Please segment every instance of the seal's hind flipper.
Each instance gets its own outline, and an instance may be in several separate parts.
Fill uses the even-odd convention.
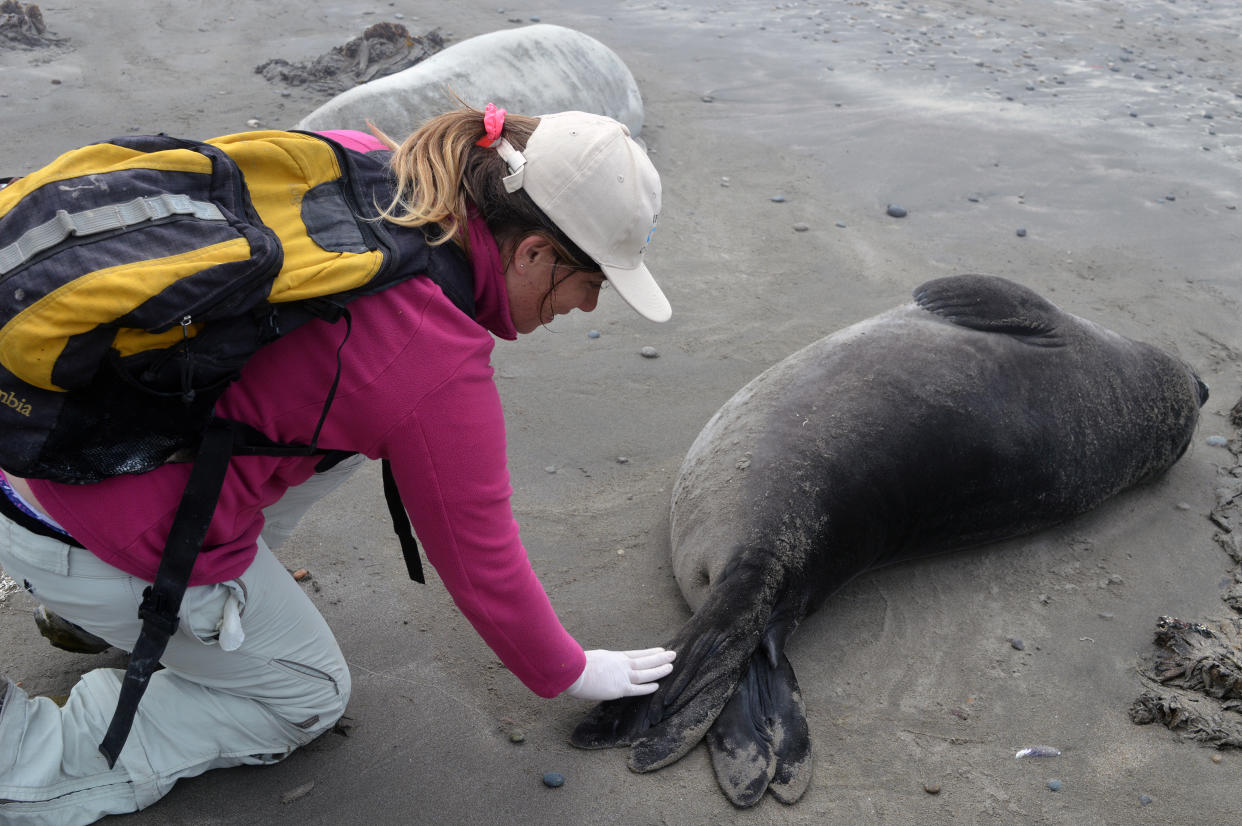
[[[698,744],[729,698],[745,667],[746,661],[757,646],[758,629],[748,634],[749,640],[740,641],[734,629],[718,630],[706,614],[696,614],[665,647],[678,652],[672,673],[660,681],[659,688],[652,694],[604,702],[596,706],[571,734],[571,742],[575,747],[593,749],[631,745],[629,767],[638,772],[653,771],[675,762]]]
[[[915,301],[920,307],[960,326],[982,331],[1022,336],[1044,336],[1056,331],[1061,313],[1053,304],[1025,286],[995,276],[979,275],[959,275],[928,281],[914,290]]]
[[[787,658],[780,654],[778,667],[773,668],[764,653],[756,653],[752,658],[749,671],[705,737],[719,785],[735,807],[748,807],[758,803],[766,788],[782,803],[795,803],[809,786],[812,770],[809,730],[796,678]]]

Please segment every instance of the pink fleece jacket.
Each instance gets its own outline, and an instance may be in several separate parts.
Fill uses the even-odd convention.
[[[504,664],[535,693],[549,698],[563,692],[586,666],[583,650],[561,625],[528,561],[511,508],[503,415],[490,364],[493,334],[511,340],[517,337],[509,313],[499,249],[482,221],[472,218],[469,227],[478,321],[466,317],[427,277],[415,277],[381,293],[351,302],[352,331],[343,350],[340,386],[320,437],[319,446],[388,459],[426,556],[463,613]],[[190,466],[171,463],[144,474],[122,476],[85,486],[30,480],[32,491],[46,511],[98,557],[137,577],[152,580]],[[336,355],[345,325],[313,321],[258,351],[217,404],[219,414],[251,424],[278,441],[309,443],[336,368]],[[261,510],[311,475],[317,458],[238,457],[233,460],[191,584],[217,583],[238,577],[250,566],[263,523]],[[371,136],[355,132],[326,133],[351,148],[366,151],[380,146]]]

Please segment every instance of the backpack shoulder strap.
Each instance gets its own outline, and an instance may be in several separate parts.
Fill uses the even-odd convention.
[[[153,584],[145,588],[139,612],[143,625],[130,656],[121,687],[116,710],[99,748],[110,768],[114,766],[131,728],[137,707],[179,621],[178,611],[195,562],[207,533],[231,458],[235,432],[231,422],[213,419],[206,433],[178,507]]]

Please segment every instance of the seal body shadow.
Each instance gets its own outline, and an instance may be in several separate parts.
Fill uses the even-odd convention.
[[[786,642],[801,621],[850,580],[869,570],[1029,533],[1083,513],[1114,494],[1165,472],[1187,449],[1208,391],[1191,369],[1169,354],[1062,311],[1026,287],[996,277],[969,275],[933,280],[916,289],[914,301],[817,341],[761,374],[735,394],[705,426],[686,456],[672,494],[671,535],[675,576],[694,614],[666,645],[679,652],[674,671],[652,695],[602,703],[576,728],[571,742],[586,749],[630,744],[630,768],[646,772],[673,763],[706,737],[720,787],[737,806],[753,805],[768,791],[787,804],[800,798],[812,776],[810,736],[794,671],[783,654]]]

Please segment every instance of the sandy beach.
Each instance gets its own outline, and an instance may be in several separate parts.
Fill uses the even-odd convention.
[[[623,751],[577,751],[567,738],[591,704],[535,697],[505,670],[470,628],[430,570],[426,587],[409,583],[380,492],[379,467],[368,467],[306,520],[280,555],[287,568],[309,570],[306,588],[335,631],[353,671],[353,696],[344,724],[275,767],[228,769],[183,782],[150,810],[106,821],[131,826],[174,824],[1101,824],[1240,823],[1242,754],[1200,746],[1159,725],[1136,726],[1128,716],[1158,616],[1197,620],[1234,615],[1222,599],[1240,569],[1216,540],[1217,489],[1241,463],[1223,440],[1237,437],[1226,415],[1242,393],[1242,9],[1227,0],[876,0],[543,2],[501,9],[496,3],[222,1],[195,8],[175,0],[82,1],[41,6],[55,45],[22,49],[0,42],[0,176],[25,174],[76,145],[125,134],[162,132],[199,139],[260,126],[288,129],[331,95],[270,82],[254,69],[269,58],[307,62],[382,20],[443,34],[447,42],[542,21],[576,29],[604,42],[630,67],[645,100],[642,136],[663,179],[663,210],[648,258],[675,310],[668,324],[645,322],[611,294],[592,315],[574,314],[516,343],[499,342],[493,358],[507,417],[514,505],[529,555],[565,625],[586,647],[631,648],[662,642],[689,616],[669,563],[668,514],[671,487],[686,451],[709,416],[752,376],[813,340],[901,303],[926,279],[968,271],[999,275],[1030,285],[1063,309],[1174,352],[1194,367],[1213,391],[1190,451],[1166,476],[1058,529],[980,550],[885,570],[854,581],[801,627],[791,646],[815,745],[815,779],[800,803],[737,810],[721,795],[702,747],[659,773],[630,773]],[[76,655],[50,648],[36,631],[27,594],[0,591],[0,671],[34,694],[64,695],[85,669],[124,666],[124,654]],[[1014,759],[1029,746],[1055,746],[1059,757]],[[544,772],[564,774],[562,788],[545,787]]]

